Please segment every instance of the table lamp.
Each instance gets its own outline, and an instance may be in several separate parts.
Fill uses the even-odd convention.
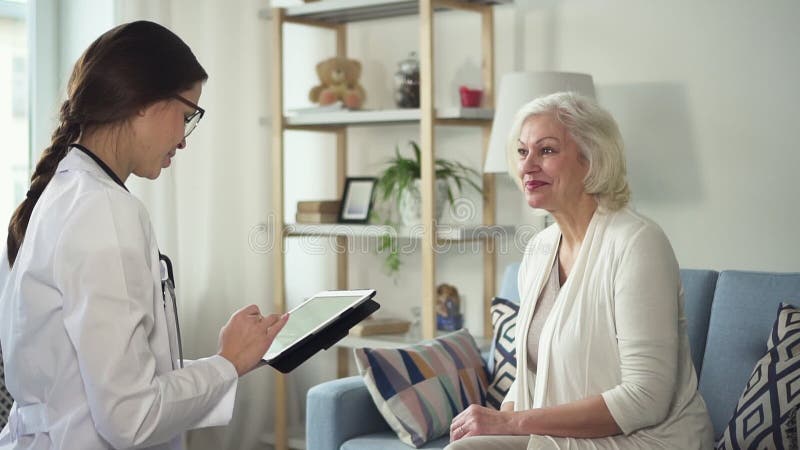
[[[506,173],[508,169],[506,148],[513,119],[517,111],[525,104],[538,97],[562,91],[573,91],[588,97],[595,98],[595,91],[591,75],[578,73],[558,72],[516,72],[503,75],[499,88],[494,117],[484,169],[485,173]]]

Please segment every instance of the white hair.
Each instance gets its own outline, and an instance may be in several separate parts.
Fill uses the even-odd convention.
[[[584,181],[584,191],[596,198],[599,208],[609,211],[615,211],[627,205],[630,199],[630,191],[626,178],[626,163],[624,153],[624,144],[618,127],[611,114],[602,108],[593,100],[573,92],[560,92],[535,99],[526,104],[516,113],[509,137],[507,149],[508,169],[511,176],[522,189],[522,181],[517,170],[519,139],[523,124],[531,116],[549,114],[565,127],[572,138],[576,143],[582,156],[589,162],[589,169]]]

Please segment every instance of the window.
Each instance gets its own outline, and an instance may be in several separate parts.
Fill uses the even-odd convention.
[[[0,151],[0,231],[0,236],[5,237],[7,224],[13,211],[26,195],[29,179],[29,119],[28,58],[27,5],[25,0],[0,0],[0,98],[4,99],[0,104],[0,128],[2,132],[2,151]]]

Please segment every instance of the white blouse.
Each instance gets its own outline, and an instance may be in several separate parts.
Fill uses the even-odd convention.
[[[527,332],[528,336],[527,358],[529,371],[534,377],[538,366],[537,360],[538,356],[538,345],[544,325],[557,299],[560,289],[560,284],[558,266],[558,258],[556,258],[551,268],[546,285],[539,297],[531,323]]]

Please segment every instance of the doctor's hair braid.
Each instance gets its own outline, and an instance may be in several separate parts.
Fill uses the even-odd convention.
[[[26,231],[34,207],[45,188],[54,174],[58,164],[66,154],[69,148],[69,144],[77,139],[80,134],[80,124],[69,119],[70,101],[65,101],[61,108],[60,123],[52,136],[51,145],[43,151],[31,178],[31,186],[25,198],[15,211],[9,224],[7,239],[7,248],[9,264],[11,267],[15,260]]]
[[[52,136],[51,143],[43,152],[34,170],[29,191],[12,216],[8,226],[7,249],[9,265],[13,266],[25,236],[35,205],[54,175],[59,164],[69,151],[69,146],[80,138],[101,129],[123,125],[145,107],[160,101],[167,100],[184,91],[191,89],[196,83],[204,81],[209,77],[186,43],[165,27],[150,21],[138,21],[120,25],[101,35],[88,47],[75,64],[67,86],[67,99],[60,108],[59,124]]]

